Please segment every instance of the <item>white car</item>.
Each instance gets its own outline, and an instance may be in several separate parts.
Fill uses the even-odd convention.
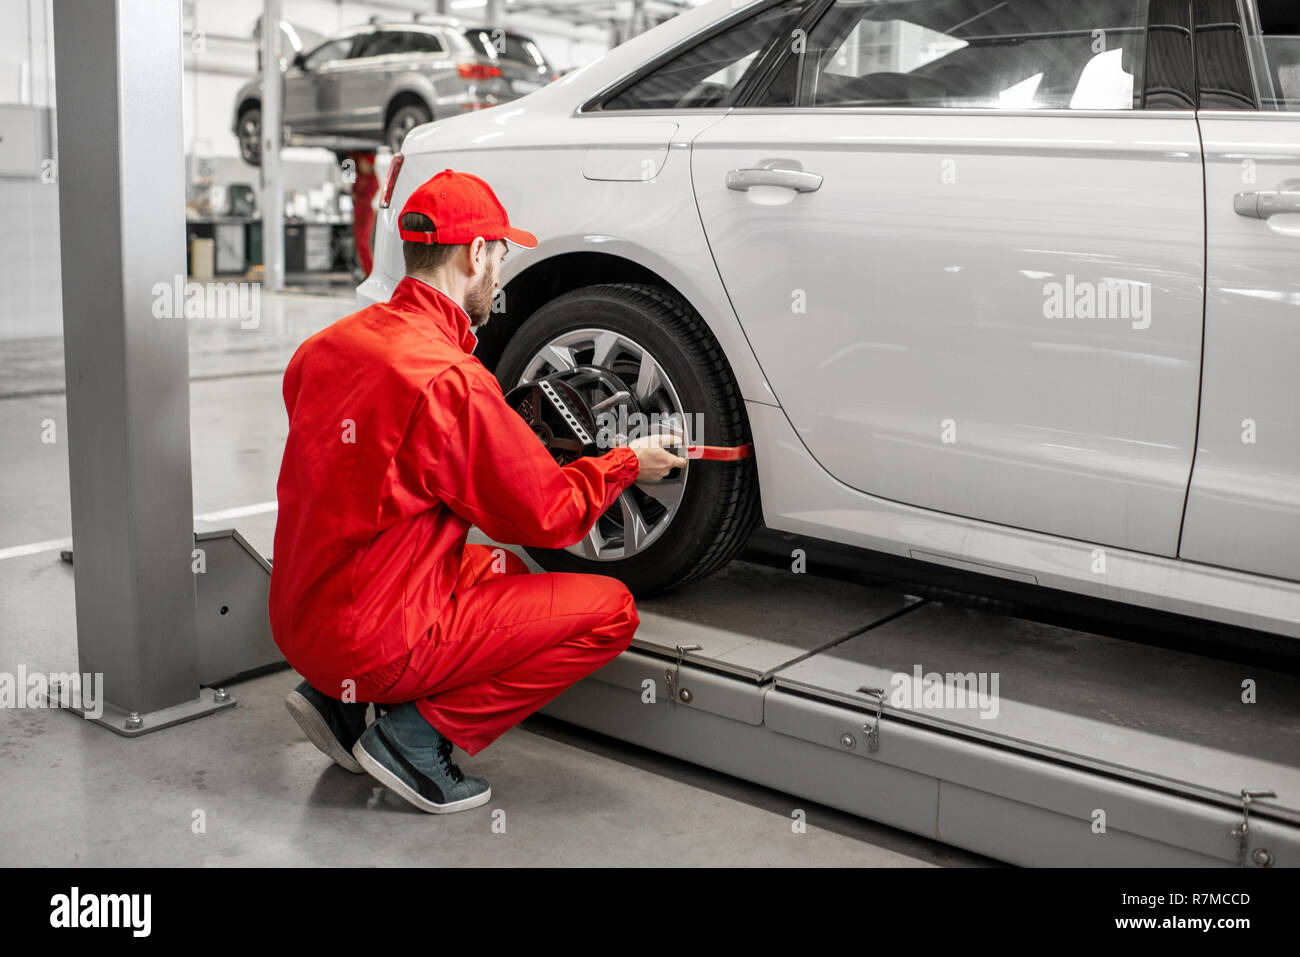
[[[578,546],[536,556],[548,568],[612,573],[643,594],[704,576],[737,553],[760,515],[770,528],[1024,583],[1300,638],[1300,37],[1295,4],[1160,0],[712,0],[636,38],[539,92],[511,104],[414,129],[381,217],[375,270],[359,291],[364,302],[386,299],[404,272],[395,218],[411,190],[445,167],[482,175],[540,246],[511,252],[502,275],[503,308],[485,328],[477,354],[508,389],[550,373],[573,371],[592,405],[695,422],[692,441],[731,448],[753,442],[752,459],[695,462],[659,488],[635,487]]]

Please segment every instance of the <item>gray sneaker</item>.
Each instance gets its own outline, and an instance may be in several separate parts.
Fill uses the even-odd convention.
[[[419,809],[429,813],[449,813],[479,806],[491,800],[491,791],[487,781],[478,777],[466,777],[450,759],[454,744],[427,722],[412,702],[398,706],[371,724],[354,745],[352,753],[364,770],[395,793]]]
[[[365,771],[352,756],[351,749],[366,727],[367,703],[349,704],[325,695],[304,681],[288,694],[285,700],[286,706],[310,741],[323,753],[330,757],[340,766],[353,773],[360,774]]]

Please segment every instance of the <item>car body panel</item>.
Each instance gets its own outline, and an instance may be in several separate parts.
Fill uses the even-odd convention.
[[[680,128],[678,123],[663,118],[617,117],[602,123],[601,141],[586,148],[581,172],[586,179],[613,181],[633,181],[650,180],[659,175],[668,156],[669,148]]]
[[[1258,219],[1236,214],[1233,199],[1239,193],[1275,189],[1287,182],[1300,183],[1300,113],[1201,113],[1207,185],[1208,263],[1205,357],[1196,459],[1187,502],[1180,553],[1183,558],[1300,580],[1300,234],[1281,234],[1282,218]]]
[[[1203,205],[1199,141],[1193,114],[1107,114],[809,109],[736,111],[693,141],[694,181],[705,229],[732,302],[778,399],[817,460],[838,479],[873,495],[940,511],[1174,557],[1194,446],[1201,338]],[[728,172],[770,161],[824,177],[816,191],[771,196],[727,188]]]

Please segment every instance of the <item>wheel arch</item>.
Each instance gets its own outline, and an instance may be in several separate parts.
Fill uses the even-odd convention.
[[[503,312],[495,313],[480,335],[475,355],[494,373],[502,353],[521,325],[542,306],[564,294],[586,286],[607,283],[635,282],[658,286],[681,296],[665,279],[650,269],[625,257],[601,252],[573,251],[555,255],[529,265],[501,286]]]
[[[244,91],[236,98],[232,128],[237,134],[240,118],[249,108],[261,109],[261,99],[260,92]]]
[[[583,287],[609,283],[636,283],[655,286],[685,302],[699,315],[720,348],[732,378],[743,385],[737,361],[754,363],[753,355],[746,352],[737,358],[728,347],[727,337],[720,334],[702,295],[693,295],[687,284],[670,279],[665,273],[620,253],[582,249],[568,249],[529,263],[501,285],[503,311],[493,314],[492,319],[482,331],[475,354],[488,369],[495,372],[496,365],[507,344],[521,325],[543,305],[564,294]]]

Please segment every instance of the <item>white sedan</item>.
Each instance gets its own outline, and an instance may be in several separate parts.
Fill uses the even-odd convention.
[[[385,300],[404,272],[395,216],[412,189],[445,167],[477,173],[493,185],[515,223],[539,235],[537,249],[511,251],[502,278],[503,297],[476,353],[507,388],[551,374],[572,373],[594,406],[688,423],[694,443],[755,449],[752,459],[695,462],[658,488],[635,487],[571,550],[536,555],[547,568],[611,573],[645,594],[708,575],[740,549],[760,516],[770,528],[1023,583],[1300,637],[1300,73],[1300,33],[1295,4],[1260,0],[1198,16],[1213,5],[1133,0],[713,0],[639,36],[539,92],[510,104],[414,129],[378,225],[376,268],[360,291],[363,301]]]

